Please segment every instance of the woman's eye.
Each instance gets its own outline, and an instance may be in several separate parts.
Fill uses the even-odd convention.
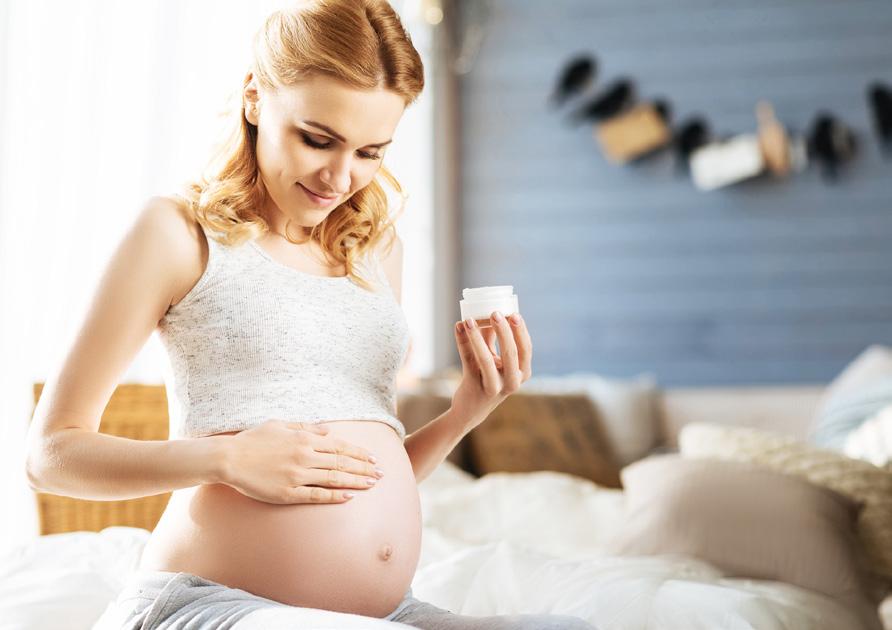
[[[301,132],[302,139],[305,144],[316,149],[326,149],[332,146],[333,142],[320,142],[314,139],[308,134]],[[360,152],[360,156],[365,159],[374,160],[382,159],[382,154],[378,153],[376,154],[372,154],[365,152]]]
[[[332,143],[330,142],[319,142],[315,140],[307,134],[303,133],[301,135],[303,140],[308,146],[321,149],[330,147]]]

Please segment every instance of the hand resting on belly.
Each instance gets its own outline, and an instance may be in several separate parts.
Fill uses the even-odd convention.
[[[254,427],[234,433],[227,458],[223,483],[251,498],[273,504],[317,503],[338,503],[351,500],[349,491],[333,490],[327,488],[345,488],[366,489],[370,487],[369,479],[377,480],[384,474],[376,471],[372,454],[363,448],[336,437],[328,437],[329,427],[309,423],[289,422],[273,419]]]

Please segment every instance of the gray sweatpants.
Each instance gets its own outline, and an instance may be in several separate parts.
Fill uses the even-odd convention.
[[[144,571],[132,574],[123,589],[94,625],[92,630],[267,630],[271,628],[295,630],[352,627],[361,627],[370,630],[399,627],[394,621],[408,629],[415,628],[426,630],[595,630],[593,626],[578,617],[549,614],[521,614],[490,616],[475,616],[459,615],[412,597],[411,587],[396,609],[383,619],[291,606],[217,583],[193,574],[182,572]]]

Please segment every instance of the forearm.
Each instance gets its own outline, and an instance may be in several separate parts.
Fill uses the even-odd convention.
[[[161,441],[137,440],[77,429],[62,429],[45,438],[38,453],[33,453],[26,464],[30,483],[35,490],[81,499],[98,500],[119,500],[150,496],[200,484],[222,482],[225,471],[225,441],[231,436],[212,436],[200,438]]]
[[[441,464],[462,439],[475,425],[469,418],[451,408],[405,438],[404,444],[413,468],[417,483],[421,483],[437,466]]]

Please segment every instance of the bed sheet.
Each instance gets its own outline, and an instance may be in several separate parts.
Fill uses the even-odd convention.
[[[822,595],[782,583],[728,578],[711,566],[690,557],[611,557],[602,551],[604,542],[622,521],[622,491],[601,488],[584,479],[552,472],[490,474],[478,480],[445,460],[420,486],[424,527],[421,557],[412,585],[415,597],[461,614],[476,615],[546,612],[579,616],[602,630],[697,630],[702,629],[831,630],[863,628],[855,612]],[[40,537],[7,553],[0,561],[0,628],[11,630],[57,630],[61,619],[70,630],[88,630],[121,588],[128,573],[134,569],[150,532],[139,528],[111,527],[99,532],[78,532]],[[406,628],[404,624],[361,618],[308,609],[307,628]],[[254,614],[241,621],[237,629],[275,628],[275,620]]]

